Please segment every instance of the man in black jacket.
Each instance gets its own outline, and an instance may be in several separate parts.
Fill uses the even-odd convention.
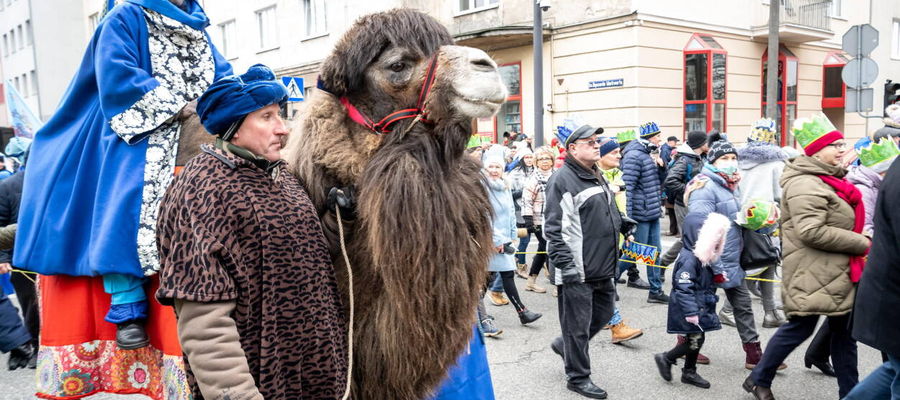
[[[566,137],[559,137],[568,151],[564,165],[550,177],[546,190],[544,233],[547,239],[552,283],[558,286],[558,304],[562,336],[552,341],[551,348],[564,359],[568,389],[590,398],[605,399],[608,394],[592,382],[588,346],[590,340],[610,319],[613,313],[615,298],[615,280],[619,255],[618,236],[623,225],[623,218],[615,203],[614,195],[595,165],[600,158],[598,136],[604,129],[583,125]]]
[[[676,222],[680,227],[684,218],[689,211],[684,201],[684,193],[687,183],[697,175],[702,170],[704,155],[709,149],[706,133],[699,131],[693,131],[688,134],[687,142],[676,148],[675,162],[668,173],[663,185],[665,192],[674,198]],[[679,239],[660,257],[659,264],[664,266],[672,264],[682,248],[682,244]]]
[[[900,162],[895,161],[884,178],[874,211],[874,236],[864,272],[860,280],[854,305],[852,334],[855,339],[887,354],[888,360],[868,377],[857,385],[844,399],[859,399],[894,398],[900,397],[900,327],[897,323],[900,319],[900,208],[888,203],[900,198]]]

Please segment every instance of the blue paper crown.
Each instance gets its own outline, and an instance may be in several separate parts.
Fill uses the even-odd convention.
[[[648,138],[652,136],[661,132],[656,122],[648,122],[640,126],[640,137],[644,139]]]

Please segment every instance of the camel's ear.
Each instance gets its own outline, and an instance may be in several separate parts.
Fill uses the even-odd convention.
[[[373,33],[365,29],[358,29],[355,35],[347,35],[340,40],[333,53],[329,55],[323,64],[319,78],[324,85],[324,89],[337,96],[344,96],[359,91],[363,86],[365,75],[365,69],[376,59],[387,44],[382,36],[381,38],[375,37]]]

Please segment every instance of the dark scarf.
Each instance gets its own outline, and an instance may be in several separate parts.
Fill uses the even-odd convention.
[[[854,226],[853,231],[857,233],[861,233],[865,223],[865,209],[861,192],[851,183],[848,180],[828,175],[817,175],[821,180],[833,188],[838,196],[854,208]],[[867,248],[865,255],[854,255],[850,257],[850,275],[851,281],[855,283],[859,282],[865,266],[865,256],[869,253]]]

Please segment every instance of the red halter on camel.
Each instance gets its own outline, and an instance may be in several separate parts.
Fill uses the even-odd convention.
[[[424,109],[426,99],[431,90],[434,82],[437,62],[437,57],[435,54],[431,59],[426,75],[421,87],[419,97],[415,108],[404,109],[391,113],[376,123],[365,115],[358,109],[350,103],[349,99],[345,96],[341,96],[339,100],[344,106],[352,120],[357,123],[364,126],[376,134],[391,133],[390,127],[399,121],[410,118],[416,118],[420,121],[431,124],[432,122],[427,120],[426,113]],[[321,90],[331,93],[324,85],[320,78],[317,83],[317,88]]]

